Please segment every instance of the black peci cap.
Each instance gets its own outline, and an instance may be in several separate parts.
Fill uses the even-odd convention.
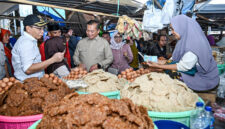
[[[41,27],[47,24],[42,18],[42,17],[37,15],[31,14],[32,15],[28,15],[27,18],[26,16],[23,22],[24,26],[36,26]]]

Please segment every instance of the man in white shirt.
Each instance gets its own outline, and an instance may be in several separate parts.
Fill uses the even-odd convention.
[[[44,74],[44,69],[48,67],[50,65],[56,62],[60,62],[62,61],[64,57],[64,53],[63,52],[61,53],[59,52],[54,55],[49,59],[42,62],[41,61],[41,57],[37,44],[37,40],[41,38],[43,34],[44,27],[46,24],[43,19],[39,16],[35,15],[29,15],[24,19],[23,23],[25,28],[23,29],[25,30],[24,35],[21,36],[17,41],[12,51],[12,64],[14,68],[14,76],[21,81],[31,77],[42,77]]]

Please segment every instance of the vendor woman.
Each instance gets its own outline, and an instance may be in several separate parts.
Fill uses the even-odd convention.
[[[149,62],[148,65],[153,68],[158,68],[166,70],[177,71],[181,77],[181,78],[188,87],[196,91],[202,91],[202,92],[211,90],[215,89],[219,82],[219,74],[217,69],[217,65],[212,55],[212,51],[208,41],[201,28],[199,24],[194,20],[184,15],[179,15],[174,17],[171,21],[171,25],[170,25],[172,33],[177,40],[178,40],[174,51],[171,58],[173,63],[170,64],[158,63]]]

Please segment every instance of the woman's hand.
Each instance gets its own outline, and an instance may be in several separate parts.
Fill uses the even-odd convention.
[[[129,53],[125,52],[122,54],[126,57],[129,55],[127,54]]]
[[[160,64],[150,61],[146,63],[148,64],[147,65],[150,67],[155,68],[159,68],[159,66]]]
[[[123,54],[126,59],[128,60],[129,58],[128,59],[128,54],[129,53],[125,52]]]
[[[167,60],[158,60],[158,64],[162,65],[166,64]]]

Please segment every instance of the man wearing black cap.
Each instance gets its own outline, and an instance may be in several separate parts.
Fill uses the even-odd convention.
[[[31,77],[42,77],[44,74],[44,69],[48,67],[50,65],[57,62],[61,62],[64,58],[64,53],[62,52],[55,53],[51,58],[45,61],[41,62],[41,57],[37,44],[37,40],[41,38],[43,34],[44,27],[46,24],[43,19],[39,16],[35,15],[29,15],[24,19],[23,23],[25,28],[23,29],[25,30],[24,35],[21,36],[17,41],[12,51],[12,63],[15,71],[14,73],[15,77],[21,81]]]
[[[60,37],[61,36],[61,32],[60,28],[58,24],[50,23],[48,25],[48,35],[50,38],[55,37]],[[40,47],[39,50],[40,48],[41,60],[44,61],[46,60],[45,56],[45,52],[44,45],[45,47],[45,42],[44,42],[40,44]]]

